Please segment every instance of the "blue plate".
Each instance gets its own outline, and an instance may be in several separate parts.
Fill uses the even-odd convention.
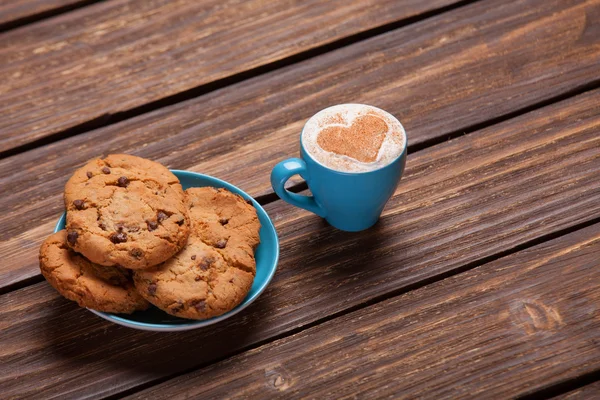
[[[228,318],[241,311],[253,302],[265,289],[274,275],[278,261],[279,253],[279,244],[277,234],[272,222],[263,208],[250,196],[238,188],[229,183],[213,177],[189,171],[171,170],[179,179],[184,189],[192,187],[204,187],[209,186],[223,188],[240,195],[245,199],[250,200],[256,209],[261,226],[260,233],[260,243],[256,250],[255,256],[256,260],[256,275],[249,293],[242,303],[232,310],[220,316],[200,321],[179,318],[168,314],[153,306],[145,311],[139,311],[129,315],[108,313],[91,310],[90,311],[105,319],[118,324],[136,329],[152,331],[181,331],[194,329],[213,324]],[[63,213],[55,228],[55,232],[65,228],[66,214]]]

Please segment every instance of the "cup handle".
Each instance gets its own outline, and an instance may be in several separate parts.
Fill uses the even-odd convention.
[[[304,178],[309,183],[309,177],[305,162],[301,159],[297,158],[290,158],[279,163],[274,167],[271,173],[271,184],[276,194],[283,200],[297,207],[299,207],[314,213],[324,218],[326,215],[325,210],[315,201],[314,196],[306,196],[296,194],[285,189],[285,184],[291,176],[298,174]]]

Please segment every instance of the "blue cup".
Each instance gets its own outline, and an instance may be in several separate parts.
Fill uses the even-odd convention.
[[[291,158],[278,163],[273,169],[271,175],[271,183],[274,190],[281,199],[293,205],[310,211],[326,219],[328,223],[338,229],[345,231],[361,231],[374,225],[379,218],[387,202],[396,190],[405,166],[407,150],[407,142],[403,127],[404,145],[401,154],[390,163],[378,169],[366,172],[343,172],[329,168],[318,162],[308,153],[303,144],[302,137],[306,128],[306,124],[300,138],[300,150],[301,158]],[[306,196],[293,193],[285,189],[285,184],[289,178],[296,174],[300,175],[306,181],[313,196]],[[385,111],[379,110],[395,121],[402,127],[399,121]]]

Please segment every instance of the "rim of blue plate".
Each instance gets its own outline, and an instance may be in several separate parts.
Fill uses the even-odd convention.
[[[222,315],[204,320],[190,320],[171,316],[152,306],[150,310],[135,312],[138,316],[150,312],[163,317],[178,322],[174,323],[165,322],[157,323],[142,322],[132,319],[130,315],[108,313],[87,309],[93,313],[111,322],[128,327],[141,330],[170,332],[196,329],[214,324],[231,317],[246,308],[262,294],[274,276],[277,267],[279,256],[279,241],[274,225],[266,212],[259,203],[244,191],[226,181],[207,175],[191,171],[177,170],[171,170],[180,180],[184,189],[191,187],[204,187],[209,186],[227,189],[242,196],[246,200],[250,200],[257,211],[258,218],[261,224],[260,235],[261,242],[256,250],[257,277],[259,273],[259,264],[262,269],[262,257],[270,256],[266,262],[269,270],[259,283],[256,276],[249,294],[240,304],[230,311]],[[66,213],[63,213],[56,224],[54,232],[64,229],[66,220]],[[189,185],[189,180],[196,181],[203,181],[209,184],[197,185]]]

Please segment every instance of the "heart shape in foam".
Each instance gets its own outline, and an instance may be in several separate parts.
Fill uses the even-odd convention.
[[[320,131],[317,138],[317,143],[323,150],[353,158],[358,161],[366,163],[376,162],[379,151],[388,131],[388,126],[386,122],[378,116],[370,114],[366,114],[356,118],[350,126],[327,126]]]

